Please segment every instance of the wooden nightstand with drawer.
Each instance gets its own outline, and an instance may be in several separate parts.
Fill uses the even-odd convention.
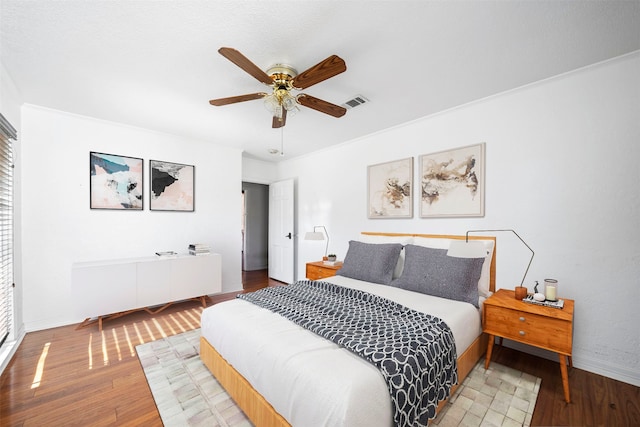
[[[335,276],[337,271],[342,267],[341,261],[339,264],[333,265],[324,264],[323,260],[318,262],[310,262],[306,264],[306,277],[310,280],[319,280],[328,277]]]
[[[483,309],[483,331],[489,335],[489,340],[486,357],[485,368],[489,367],[493,345],[496,336],[534,346],[558,353],[565,398],[566,402],[570,402],[570,395],[567,368],[567,356],[570,367],[572,367],[572,347],[573,325],[574,301],[563,298],[565,306],[561,309],[526,303],[515,299],[514,291],[504,289],[500,289],[484,302]]]

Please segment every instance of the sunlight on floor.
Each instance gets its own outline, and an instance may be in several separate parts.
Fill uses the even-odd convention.
[[[117,337],[116,328],[112,329],[112,332],[118,356],[118,360],[121,361],[122,359],[122,354],[121,354],[119,342]]]
[[[103,365],[107,366],[109,363],[108,353],[107,349],[108,350],[105,338],[104,329],[101,333],[102,352],[103,354]]]
[[[49,351],[50,343],[46,343],[44,346],[37,365],[36,370],[32,384],[30,389],[34,389],[40,386],[44,369],[45,362]]]
[[[139,328],[137,324],[135,324],[133,325],[136,332],[137,337],[139,342],[139,344],[143,344],[145,342],[143,338]]]
[[[131,341],[126,325],[123,325],[123,329],[127,343],[129,348],[129,352],[131,357],[135,356],[135,352],[134,347]]]
[[[147,332],[151,338],[151,341],[153,341],[156,339],[153,333],[146,320],[145,320],[142,322],[145,327],[147,331]]]
[[[155,317],[152,320],[157,329],[159,330],[162,336],[162,338],[166,338],[167,336],[167,335],[164,331],[164,330]]]
[[[188,330],[184,328],[181,323],[177,321],[175,316],[173,315],[175,314],[170,314],[169,316],[171,320],[178,325],[181,331],[181,332],[185,332]]]
[[[200,320],[203,308],[199,307],[176,312],[166,315],[158,315],[142,321],[116,327],[110,329],[103,326],[103,331],[90,333],[87,350],[88,356],[88,370],[94,369],[94,357],[100,357],[103,366],[107,366],[116,361],[122,361],[124,357],[138,357],[134,347],[141,344],[192,330],[200,327]],[[42,362],[44,365],[44,360],[41,356]],[[47,354],[43,351],[45,358]],[[99,333],[100,339],[97,339]]]

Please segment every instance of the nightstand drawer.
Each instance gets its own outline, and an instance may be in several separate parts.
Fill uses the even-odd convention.
[[[306,277],[311,280],[317,280],[328,277],[335,276],[336,272],[340,267],[314,265],[318,263],[308,263],[306,266]]]
[[[572,325],[569,321],[498,306],[485,305],[485,332],[560,353],[571,355],[572,343]]]

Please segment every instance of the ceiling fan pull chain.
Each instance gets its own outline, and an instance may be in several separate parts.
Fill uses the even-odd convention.
[[[283,140],[284,126],[280,128],[281,130],[281,146],[280,155],[283,156],[284,156]]]

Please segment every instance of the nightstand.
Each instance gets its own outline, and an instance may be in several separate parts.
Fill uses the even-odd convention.
[[[341,262],[335,265],[328,265],[321,261],[317,262],[310,262],[306,264],[306,277],[310,280],[317,280],[328,277],[335,276],[337,271],[343,266]]]
[[[563,298],[565,306],[561,309],[531,304],[516,300],[514,291],[504,289],[500,289],[484,302],[482,319],[483,323],[483,331],[489,335],[489,341],[486,355],[485,368],[489,368],[493,345],[495,337],[501,337],[548,350],[558,353],[564,393],[566,402],[570,402],[570,395],[567,368],[567,359],[572,368],[572,347],[574,300]]]

